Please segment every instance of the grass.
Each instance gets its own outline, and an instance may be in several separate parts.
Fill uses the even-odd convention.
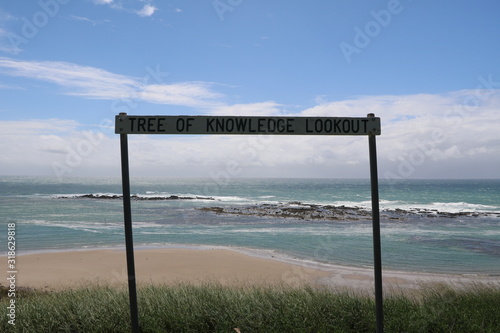
[[[232,287],[210,284],[200,286],[185,284],[172,286],[145,286],[138,289],[139,320],[142,332],[237,332],[236,327],[242,333],[255,332],[375,332],[374,301],[372,297],[348,292],[309,287],[244,286]],[[0,317],[0,332],[130,332],[130,321],[127,289],[102,286],[90,286],[78,289],[53,292],[26,290],[19,290],[17,294],[15,326],[8,324],[8,318],[5,314]],[[454,288],[444,285],[429,285],[419,296],[406,296],[402,293],[394,293],[384,301],[385,332],[500,332],[500,287],[480,285],[464,288]],[[5,310],[11,300],[1,292],[0,308]]]

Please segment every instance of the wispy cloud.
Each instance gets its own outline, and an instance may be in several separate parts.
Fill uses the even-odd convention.
[[[0,73],[11,76],[28,78],[53,83],[62,88],[65,94],[79,96],[92,99],[107,99],[111,100],[130,99],[152,103],[177,105],[204,108],[209,108],[221,105],[220,100],[225,96],[212,90],[211,83],[203,82],[184,82],[168,84],[146,84],[138,78],[112,73],[102,69],[65,62],[49,61],[24,61],[0,57]]]
[[[127,2],[127,4],[124,4],[124,1],[116,0],[118,1],[112,0],[93,0],[93,3],[97,5],[107,5],[112,9],[135,14],[141,17],[148,17],[153,15],[158,9],[156,6],[152,5],[152,1],[145,1],[141,0],[137,1]],[[140,9],[134,9],[131,7],[134,7],[133,2],[148,2]]]
[[[9,58],[0,58],[0,72],[6,75],[29,78],[53,83],[67,90],[66,94],[84,96],[90,98],[105,99],[122,98],[131,95],[138,81],[122,75],[115,74],[98,68],[83,66],[65,62],[45,61],[26,61],[16,60]]]
[[[158,8],[150,4],[146,4],[141,10],[137,11],[137,14],[142,17],[148,17],[154,14],[155,12]]]
[[[242,104],[225,105],[216,107],[209,112],[214,115],[242,116],[274,116],[283,114],[282,105],[273,101],[265,101],[267,102],[262,102]]]
[[[18,45],[14,45],[11,40],[12,36],[10,36],[10,32],[8,28],[9,22],[14,22],[20,19],[0,9],[0,51],[12,54],[17,54],[22,51]]]
[[[97,4],[101,5],[104,4],[109,4],[113,3],[113,0],[93,0],[94,3]]]
[[[101,20],[97,20],[86,17],[79,16],[75,15],[71,15],[70,18],[71,20],[83,22],[88,23],[94,26],[102,24],[111,22],[112,21],[107,19]]]
[[[182,82],[184,83],[170,84],[166,84],[146,85],[137,93],[137,97],[142,100],[160,104],[168,104],[189,106],[196,107],[204,107],[204,108],[216,106],[222,104],[217,100],[223,97],[223,95],[215,92],[210,89],[210,83],[200,82]]]
[[[20,20],[17,17],[7,12],[0,8],[0,22],[15,21]]]
[[[7,90],[23,90],[23,88],[17,85],[8,84],[4,84],[0,82],[0,89]]]

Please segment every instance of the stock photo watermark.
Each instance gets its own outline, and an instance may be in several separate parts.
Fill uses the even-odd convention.
[[[9,299],[9,304],[6,308],[7,312],[6,314],[8,318],[8,324],[15,326],[16,316],[16,285],[17,275],[16,252],[16,223],[8,223],[7,226],[7,279],[7,296]]]
[[[214,9],[218,16],[220,20],[220,21],[224,21],[224,16],[226,12],[232,12],[245,1],[243,0],[216,0],[212,3]]]
[[[404,8],[399,0],[389,0],[385,9],[375,10],[370,11],[370,14],[373,19],[365,23],[363,27],[354,26],[354,36],[351,42],[342,41],[339,45],[339,47],[348,65],[352,62],[352,58],[354,54],[359,55],[365,48],[369,46],[372,41],[379,36],[382,31],[390,25],[394,17],[402,12]]]
[[[59,13],[62,5],[65,5],[72,0],[40,0],[38,3],[40,10],[36,11],[31,17],[24,16],[21,18],[22,26],[19,34],[11,32],[6,35],[11,45],[11,49],[16,53],[20,52],[21,50],[20,46],[29,43],[29,41],[35,38],[43,28],[47,26],[51,20]]]

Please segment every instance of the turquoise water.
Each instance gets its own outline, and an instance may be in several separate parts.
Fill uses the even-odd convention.
[[[134,224],[134,245],[139,246],[223,246],[267,250],[310,261],[365,267],[372,267],[372,227],[369,219],[329,221],[266,217],[250,215],[221,215],[197,209],[203,207],[237,207],[294,202],[308,204],[353,206],[370,209],[370,185],[368,180],[304,179],[144,179],[131,180],[131,192],[143,197],[154,196],[210,197],[215,199],[132,201],[132,212]],[[384,269],[471,274],[500,274],[500,180],[404,180],[390,183],[380,180],[382,251]],[[0,246],[7,250],[7,223],[16,223],[16,245],[18,253],[85,248],[124,246],[122,200],[79,198],[80,194],[121,194],[121,179],[103,179],[95,178],[58,180],[53,178],[29,177],[0,177]],[[455,215],[448,217],[427,216],[434,211],[453,213],[473,212],[479,216]],[[426,211],[420,214],[409,214],[408,211]],[[394,212],[397,208],[405,211]]]

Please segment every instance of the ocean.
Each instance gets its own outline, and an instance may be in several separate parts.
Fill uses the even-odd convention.
[[[370,181],[365,179],[222,179],[131,178],[133,232],[135,248],[185,247],[190,248],[232,248],[262,256],[293,258],[309,263],[333,264],[360,267],[373,267],[373,261]],[[404,271],[446,273],[473,275],[500,275],[500,180],[407,180],[389,181],[380,179],[380,191],[382,261],[383,269]],[[0,247],[3,255],[7,253],[8,226],[15,225],[17,254],[84,249],[124,247],[122,191],[120,178],[68,178],[62,179],[43,177],[0,177]]]

